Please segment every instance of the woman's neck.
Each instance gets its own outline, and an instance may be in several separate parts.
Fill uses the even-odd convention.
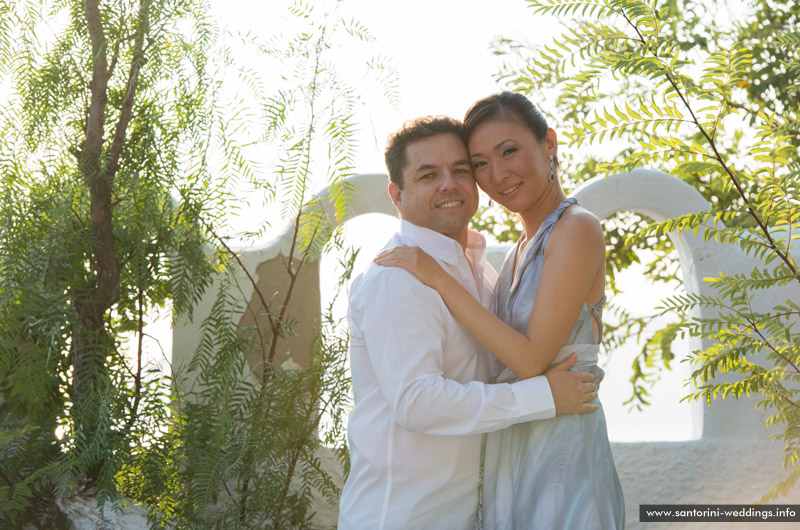
[[[556,185],[550,188],[549,192],[543,195],[541,199],[524,212],[520,212],[520,219],[522,223],[524,231],[523,236],[526,241],[530,239],[535,235],[545,218],[557,208],[566,197],[560,186]]]

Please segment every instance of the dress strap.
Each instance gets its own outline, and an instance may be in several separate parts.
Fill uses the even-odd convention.
[[[601,316],[601,312],[607,300],[606,294],[604,295],[598,303],[594,305],[588,302],[585,302],[588,307],[589,307],[591,314],[598,326],[598,335],[602,341],[603,331],[603,324]]]
[[[515,254],[509,256],[516,260],[516,271],[513,276],[510,291],[514,293],[523,274],[524,269],[535,259],[536,255],[543,252],[548,240],[553,227],[560,218],[565,209],[573,204],[577,204],[577,200],[573,197],[568,197],[561,202],[542,222],[536,233],[528,241],[524,249],[520,252],[520,239],[514,248]]]

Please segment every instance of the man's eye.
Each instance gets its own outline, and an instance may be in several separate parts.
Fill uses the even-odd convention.
[[[434,176],[434,174],[433,173],[429,173],[427,174],[423,174],[420,178],[420,180],[433,178]]]

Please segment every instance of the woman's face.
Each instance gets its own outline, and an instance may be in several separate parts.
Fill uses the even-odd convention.
[[[557,142],[555,132],[549,128],[544,142],[539,142],[530,130],[513,119],[498,118],[486,121],[477,126],[470,139],[468,147],[477,183],[490,198],[515,213],[522,213],[534,206],[553,183],[549,180],[550,168],[549,155],[557,155]]]

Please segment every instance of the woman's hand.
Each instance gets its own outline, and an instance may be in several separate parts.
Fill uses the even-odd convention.
[[[447,273],[433,258],[416,246],[404,246],[390,248],[382,251],[372,260],[377,264],[389,267],[397,267],[402,268],[410,272],[421,281],[428,286],[438,290],[442,287],[447,275]]]

